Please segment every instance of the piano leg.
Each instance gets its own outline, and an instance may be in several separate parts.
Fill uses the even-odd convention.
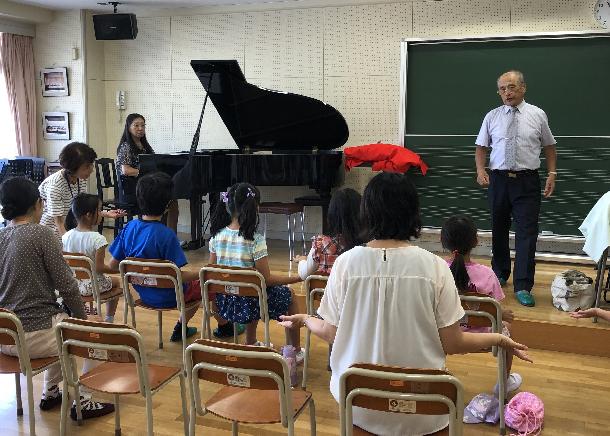
[[[190,200],[191,228],[191,241],[181,246],[185,250],[193,250],[201,248],[205,243],[203,235],[203,206],[202,195],[194,193]]]

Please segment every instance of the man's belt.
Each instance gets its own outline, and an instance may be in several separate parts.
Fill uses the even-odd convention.
[[[528,169],[522,170],[501,170],[495,169],[497,170],[491,170],[493,174],[494,173],[508,177],[512,178],[516,178],[531,175],[538,175],[538,170],[532,170]]]

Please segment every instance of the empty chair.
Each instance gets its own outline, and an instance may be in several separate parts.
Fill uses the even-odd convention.
[[[309,406],[311,434],[315,435],[316,429],[314,400],[310,392],[291,389],[289,370],[285,359],[276,351],[270,348],[226,343],[201,338],[186,348],[185,361],[190,393],[190,410],[189,435],[194,436],[197,415],[203,415],[209,412],[232,422],[232,431],[234,436],[238,434],[238,423],[260,424],[281,423],[288,431],[288,435],[294,435],[294,422],[304,409]],[[199,380],[225,385],[202,405],[199,384]]]
[[[90,280],[93,294],[89,296],[82,296],[83,301],[86,303],[91,304],[95,302],[98,315],[102,317],[101,304],[109,301],[119,299],[123,293],[122,289],[118,287],[115,287],[105,292],[100,292],[99,283],[96,277],[95,268],[92,260],[87,256],[81,253],[64,253],[63,257],[74,273],[76,278],[80,280],[85,279]]]
[[[17,406],[17,416],[23,416],[21,393],[20,375],[23,374],[26,378],[28,399],[29,423],[31,436],[35,435],[35,422],[32,377],[59,363],[59,357],[50,357],[34,359],[30,359],[28,351],[25,345],[25,335],[22,324],[15,314],[8,310],[0,308],[0,345],[13,345],[16,347],[18,356],[15,357],[0,353],[0,374],[15,374],[15,382]]]
[[[115,417],[115,435],[121,435],[120,414],[120,395],[141,394],[146,401],[147,435],[153,436],[153,419],[152,396],[173,380],[179,377],[181,388],[182,411],[184,420],[184,432],[186,433],[188,419],[185,394],[184,375],[181,367],[172,367],[148,364],[142,337],[136,330],[126,325],[119,325],[68,318],[57,325],[56,336],[59,347],[64,384],[61,413],[60,432],[62,436],[66,434],[67,416],[70,399],[68,394],[72,388],[75,398],[79,398],[79,389],[81,385],[95,391],[114,395]],[[104,362],[79,377],[74,357],[80,357]],[[77,400],[77,423],[82,423],[80,406]]]
[[[354,364],[340,376],[340,432],[341,436],[356,434],[370,434],[358,428],[354,429],[352,414],[353,406],[384,412],[423,415],[449,415],[448,433],[444,429],[429,436],[443,435],[458,436],[462,435],[463,403],[463,386],[457,378],[444,370],[402,368],[371,364]]]
[[[101,158],[95,160],[96,176],[96,183],[98,196],[102,201],[102,205],[104,209],[123,209],[128,211],[128,221],[137,209],[135,204],[123,202],[119,201],[119,185],[117,181],[116,169],[114,160],[110,158]],[[124,217],[115,218],[113,227],[115,239],[124,224]],[[112,197],[104,199],[104,189],[112,189]],[[103,218],[98,227],[99,233],[102,233],[104,227]]]
[[[124,323],[127,323],[128,313],[131,309],[131,324],[136,329],[135,307],[156,311],[158,315],[158,348],[163,349],[162,328],[162,315],[164,311],[179,310],[182,321],[182,340],[183,350],[186,346],[186,311],[199,305],[201,301],[197,300],[185,304],[181,273],[179,268],[173,263],[167,260],[131,258],[120,261],[119,267],[125,300],[124,315]],[[175,288],[177,307],[171,308],[160,308],[147,305],[139,299],[133,300],[130,290],[129,283],[134,283],[157,288]]]

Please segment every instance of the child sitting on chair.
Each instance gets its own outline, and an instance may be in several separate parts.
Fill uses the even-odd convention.
[[[93,261],[95,269],[94,273],[97,278],[99,293],[110,291],[114,287],[120,287],[120,280],[116,277],[110,277],[104,274],[118,272],[105,264],[105,255],[108,242],[103,235],[94,230],[101,220],[102,202],[96,194],[79,193],[74,197],[70,210],[66,216],[65,227],[67,231],[62,237],[63,251],[71,253],[80,253],[85,255]],[[114,322],[114,316],[117,308],[118,298],[106,302],[105,322]],[[90,279],[78,280],[81,296],[91,296],[93,292],[93,286]]]
[[[452,258],[447,261],[454,278],[459,294],[474,292],[501,302],[505,297],[497,277],[490,267],[472,262],[470,258],[470,253],[478,244],[477,229],[472,219],[466,216],[454,216],[447,219],[444,223],[441,230],[441,241],[443,248],[452,252]],[[510,373],[514,354],[511,350],[507,350],[506,360],[507,376],[506,393],[517,390],[522,382],[522,377],[517,373]],[[510,323],[514,318],[513,312],[509,310],[503,310],[503,334],[510,337]],[[491,327],[469,327],[462,324],[462,330],[473,332],[491,332]],[[497,395],[498,384],[493,390]]]
[[[184,267],[188,263],[175,233],[160,221],[166,212],[172,199],[173,183],[170,177],[164,173],[158,172],[148,174],[140,178],[137,184],[136,191],[137,202],[141,214],[139,219],[131,220],[110,246],[109,250],[112,256],[110,264],[111,268],[118,268],[120,261],[128,257],[148,259],[161,259],[170,261],[180,268]],[[157,308],[175,308],[177,304],[174,288],[157,288],[134,284],[135,288],[144,304]],[[201,299],[201,289],[197,272],[186,271],[181,269],[185,303]],[[196,313],[198,305],[187,311],[185,318],[178,321],[171,336],[170,341],[177,342],[182,340],[182,322],[188,322]],[[187,337],[195,335],[198,329],[194,327],[187,327],[186,332]],[[216,319],[221,324],[223,320]]]
[[[296,306],[290,289],[285,285],[302,281],[299,277],[282,276],[271,274],[265,237],[256,231],[259,222],[258,209],[260,202],[260,194],[257,188],[247,183],[237,183],[229,188],[227,192],[223,193],[211,219],[211,238],[209,243],[210,263],[225,266],[232,266],[256,269],[264,276],[267,287],[268,310],[270,319],[276,319],[287,313],[295,313]],[[246,345],[266,345],[257,341],[256,330],[260,314],[258,298],[221,294],[216,294],[216,301],[221,317],[232,321],[246,324]],[[298,350],[297,359],[299,363],[303,360],[303,353],[300,349],[300,336],[298,331],[290,330],[291,344]]]
[[[362,243],[360,236],[361,229],[359,218],[361,195],[356,191],[350,188],[345,188],[336,191],[330,200],[327,219],[328,225],[328,235],[319,235],[312,237],[312,248],[307,256],[295,256],[295,260],[299,261],[298,268],[299,275],[302,280],[315,273],[329,274],[335,259],[342,253]]]

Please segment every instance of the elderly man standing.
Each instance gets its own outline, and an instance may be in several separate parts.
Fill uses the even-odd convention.
[[[541,201],[541,184],[538,170],[540,166],[540,153],[543,148],[546,159],[547,175],[544,191],[544,197],[550,197],[555,189],[557,155],[555,141],[548,124],[547,116],[543,110],[524,101],[526,86],[523,74],[518,71],[508,71],[500,76],[497,81],[498,92],[504,104],[486,114],[476,141],[475,157],[478,183],[483,187],[489,187],[488,194],[492,225],[492,267],[501,284],[505,285],[511,273],[511,262],[509,246],[509,232],[513,218],[515,222],[515,261],[513,275],[513,282],[516,299],[524,306],[535,306],[535,301],[531,291],[534,283],[535,267],[535,252],[538,233],[538,223]],[[486,170],[487,151],[490,147],[491,151],[489,162],[490,174]]]

